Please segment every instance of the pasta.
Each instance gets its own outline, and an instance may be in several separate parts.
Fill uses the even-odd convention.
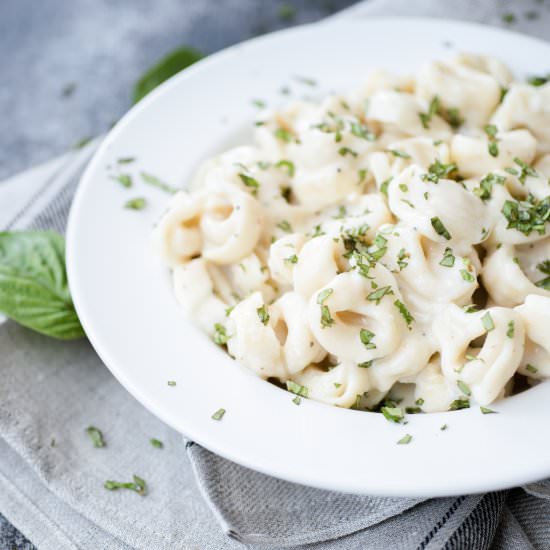
[[[278,109],[262,108],[255,125],[253,144],[236,147],[203,164],[188,191],[176,193],[154,232],[155,245],[172,271],[176,298],[202,329],[231,356],[262,377],[287,388],[299,398],[307,397],[340,407],[382,411],[386,417],[399,422],[405,412],[435,412],[487,405],[550,376],[550,83],[535,80],[534,85],[515,81],[507,67],[497,59],[462,53],[452,59],[427,63],[414,76],[400,77],[376,69],[358,89],[322,99],[294,101]]]

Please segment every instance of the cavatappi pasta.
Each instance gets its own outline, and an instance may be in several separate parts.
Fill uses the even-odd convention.
[[[218,345],[226,346],[229,354],[263,378],[286,384],[293,392],[337,406],[376,410],[382,402],[399,403],[415,412],[452,410],[476,404],[485,406],[506,395],[550,375],[550,84],[533,85],[514,81],[508,69],[496,59],[463,54],[450,60],[427,63],[416,75],[402,79],[377,70],[369,75],[362,87],[345,95],[330,95],[321,101],[294,101],[277,110],[260,110],[251,145],[236,147],[203,164],[189,191],[178,191],[155,231],[155,241],[172,271],[177,300]]]

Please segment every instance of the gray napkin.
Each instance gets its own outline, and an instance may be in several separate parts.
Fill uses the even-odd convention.
[[[117,383],[86,341],[67,343],[53,341],[8,322],[0,326],[0,511],[42,550],[87,549],[232,549],[236,548],[363,549],[485,549],[550,548],[550,482],[541,482],[511,491],[426,501],[352,496],[299,486],[256,473],[217,456],[178,435],[146,411]],[[64,230],[67,212],[82,168],[96,145],[92,144],[80,152],[69,155],[46,172],[20,176],[18,181],[0,185],[0,227]],[[480,6],[472,2],[416,2],[412,8],[407,2],[375,0],[355,10],[357,15],[428,10],[461,16],[468,10],[469,17],[498,21],[502,12],[512,9],[504,2],[487,2]],[[128,491],[108,492],[103,487],[104,480],[130,481],[134,473],[147,480],[149,493],[145,498]],[[102,429],[107,443],[106,448],[94,449],[84,429],[92,424]],[[16,188],[27,194],[14,210],[1,200]],[[162,450],[151,446],[150,437],[164,442]],[[526,3],[517,2],[511,7],[521,14]]]

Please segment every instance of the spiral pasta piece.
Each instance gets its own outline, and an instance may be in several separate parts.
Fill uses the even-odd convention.
[[[446,378],[456,382],[465,397],[471,397],[481,405],[488,405],[497,398],[520,364],[524,349],[525,331],[522,317],[515,310],[499,307],[490,308],[485,311],[469,313],[451,303],[435,320],[433,326],[434,333],[439,342],[442,370]],[[473,348],[471,343],[481,336],[485,338],[480,348]]]

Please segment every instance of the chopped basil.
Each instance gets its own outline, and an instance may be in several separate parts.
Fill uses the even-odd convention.
[[[496,414],[497,412],[497,411],[487,408],[483,406],[480,406],[480,410],[482,414]]]
[[[531,364],[527,364],[525,368],[527,371],[533,374],[537,373],[539,369]]]
[[[545,76],[532,76],[527,79],[528,84],[533,85],[531,86],[539,87],[544,85],[550,81],[550,74],[549,74]]]
[[[463,306],[465,313],[474,313],[478,311],[480,307],[475,304],[468,304],[470,305]]]
[[[464,281],[469,282],[473,282],[477,279],[466,269],[462,269],[461,268],[460,273]]]
[[[443,236],[446,240],[450,240],[452,238],[450,234],[442,222],[439,217],[432,217],[430,221],[432,226],[438,235],[439,235]]]
[[[171,387],[177,386],[176,385],[176,381],[167,381],[167,385]]]
[[[99,448],[106,447],[102,432],[98,428],[93,426],[89,426],[86,430],[86,432],[90,438],[92,442],[94,447]]]
[[[461,392],[465,394],[467,397],[471,396],[471,391],[469,387],[466,383],[461,380],[457,380],[457,385]]]
[[[301,397],[299,396],[295,396],[292,400],[292,402],[296,405],[300,405],[301,401]]]
[[[286,202],[289,203],[291,198],[292,188],[288,186],[281,186],[280,189],[281,195]]]
[[[151,438],[150,440],[150,444],[154,447],[160,449],[162,449],[164,446],[163,442],[155,438]]]
[[[308,395],[309,391],[307,387],[301,385],[291,380],[287,380],[286,383],[287,390],[299,396],[308,398]]]
[[[519,177],[518,178],[521,183],[525,184],[526,177],[530,176],[535,177],[537,176],[537,172],[525,162],[516,156],[514,159],[514,163],[520,167]]]
[[[327,328],[333,325],[335,321],[331,316],[330,310],[324,303],[327,298],[333,293],[333,288],[327,288],[319,293],[317,296],[317,302],[321,307],[321,320],[320,320],[322,328]]]
[[[362,184],[364,181],[366,177],[368,170],[366,169],[361,169],[358,171],[359,179],[358,184]]]
[[[483,326],[487,332],[493,331],[495,327],[494,322],[489,311],[488,311],[481,317],[481,321]]]
[[[439,265],[450,268],[454,266],[455,261],[455,257],[451,248],[447,247],[444,252],[443,258],[439,263]]]
[[[275,137],[286,143],[289,143],[295,140],[294,135],[289,131],[282,128],[277,128],[274,133]]]
[[[434,115],[438,113],[440,109],[440,104],[438,96],[434,96],[429,105],[427,113],[419,113],[419,117],[422,125],[424,129],[429,129],[431,121]]]
[[[294,264],[298,263],[298,256],[295,254],[289,257],[284,259],[284,262],[287,263]]]
[[[350,148],[348,147],[341,147],[338,151],[338,153],[342,156],[350,155],[354,157],[358,157],[358,153]]]
[[[399,267],[400,271],[401,271],[408,266],[408,261],[405,260],[405,258],[410,258],[410,254],[403,248],[399,251],[397,258],[397,263]]]
[[[447,424],[443,424],[440,428],[441,431],[443,431],[447,430],[448,427]]]
[[[326,299],[333,293],[333,289],[331,288],[327,288],[319,293],[317,296],[317,302],[319,305],[323,305]]]
[[[390,285],[387,286],[378,288],[378,289],[372,292],[367,295],[367,300],[376,302],[377,306],[380,302],[386,295],[393,294],[393,291]]]
[[[128,188],[132,187],[133,183],[132,177],[128,174],[120,174],[115,176],[111,176],[114,180],[118,181],[121,185],[127,188]]]
[[[297,81],[308,86],[313,87],[317,86],[317,81],[312,78],[297,75],[292,78]]]
[[[393,178],[394,177],[391,177],[381,183],[379,191],[388,197],[388,187],[391,182]]]
[[[265,304],[256,309],[259,318],[262,323],[262,324],[267,325],[269,321],[270,317],[268,312],[267,311]]]
[[[503,185],[507,179],[503,176],[498,175],[490,173],[480,181],[479,186],[473,189],[473,193],[481,199],[485,201],[491,198],[493,185],[498,184]]]
[[[295,173],[295,166],[293,162],[288,160],[281,160],[275,164],[276,167],[285,169],[290,177],[293,177]]]
[[[408,328],[411,329],[411,325],[414,321],[415,319],[414,318],[404,303],[397,299],[397,300],[394,301],[395,308],[396,307],[403,317],[406,323]]]
[[[246,186],[251,188],[254,195],[256,195],[258,190],[260,186],[260,183],[254,178],[250,176],[243,173],[238,173],[239,177],[244,184]]]
[[[399,184],[398,186],[401,191],[405,193],[408,192],[408,188],[406,184]]]
[[[117,160],[118,165],[119,164],[127,164],[132,163],[136,160],[135,157],[122,157]]]
[[[545,275],[548,276],[534,284],[538,287],[550,291],[550,260],[545,260],[537,265],[536,268]]]
[[[314,227],[314,231],[312,235],[312,238],[315,238],[326,234],[325,232],[321,230],[321,225],[319,224]]]
[[[367,127],[357,122],[352,122],[350,128],[353,135],[360,138],[364,139],[368,141],[375,141],[376,137]]]
[[[146,493],[146,482],[141,478],[136,475],[133,475],[133,482],[119,482],[111,480],[107,480],[104,484],[104,488],[108,490],[128,489],[133,491],[143,497]]]
[[[458,169],[457,165],[455,163],[445,164],[441,163],[437,158],[428,168],[428,172],[422,175],[422,180],[425,181],[437,184],[440,178],[447,178],[454,174]]]
[[[502,21],[507,24],[512,24],[516,22],[516,16],[512,13],[504,13],[502,16]]]
[[[277,224],[277,227],[284,231],[288,233],[290,233],[292,232],[292,228],[290,224],[287,220],[283,220]]]
[[[347,210],[345,206],[340,204],[338,213],[336,216],[332,216],[333,219],[341,219],[345,218],[347,214]]]
[[[125,209],[136,210],[142,210],[147,206],[147,202],[145,198],[141,197],[137,197],[129,200],[124,204]]]
[[[152,174],[145,172],[139,172],[144,182],[165,192],[172,194],[177,193],[178,189],[171,186]]]
[[[401,438],[397,443],[397,444],[404,445],[411,443],[412,437],[410,434],[407,434]]]
[[[406,159],[410,159],[411,157],[409,154],[404,151],[398,150],[394,150],[390,149],[387,151],[396,157]]]
[[[216,344],[221,345],[225,345],[230,338],[231,337],[227,335],[225,327],[219,323],[214,323],[214,331],[213,340]]]
[[[220,408],[220,409],[213,413],[211,417],[213,420],[220,421],[223,417],[225,415],[226,411],[224,408]]]
[[[512,339],[514,337],[515,331],[515,325],[513,320],[511,321],[509,321],[507,330],[506,334],[508,338]]]
[[[376,344],[372,343],[372,339],[376,336],[374,333],[366,329],[360,329],[360,335],[359,333],[360,339],[361,341],[366,348],[367,349],[376,349]]]
[[[404,415],[403,410],[399,407],[394,407],[384,406],[379,410],[384,416],[388,420],[396,423],[400,423],[404,419]]]
[[[499,150],[497,141],[489,141],[488,147],[488,151],[491,156],[496,157],[499,155]]]
[[[265,108],[266,106],[266,105],[265,101],[257,99],[253,99],[251,102],[253,105],[261,109]]]
[[[356,365],[360,368],[369,368],[372,366],[373,360],[369,360],[371,361],[366,361],[358,364]]]
[[[525,201],[505,200],[501,212],[508,221],[507,229],[515,229],[528,236],[531,232],[535,231],[542,235],[546,233],[546,224],[550,219],[550,195],[540,201],[531,195]]]
[[[449,409],[450,411],[454,411],[462,409],[469,408],[470,407],[470,403],[469,399],[461,398],[459,398],[451,403]]]

